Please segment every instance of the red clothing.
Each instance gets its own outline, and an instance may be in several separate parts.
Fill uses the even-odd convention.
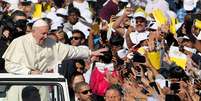
[[[106,79],[106,74],[108,74],[108,73],[112,75],[113,77],[117,77],[117,71],[114,70],[113,64],[112,64],[96,63],[95,67],[92,72],[89,85],[90,85],[90,89],[91,88],[93,93],[100,96],[104,96],[105,93],[107,89],[110,85],[110,84]]]
[[[109,21],[111,16],[114,15],[116,15],[118,12],[118,5],[116,4],[111,0],[100,10],[99,17],[105,20]]]

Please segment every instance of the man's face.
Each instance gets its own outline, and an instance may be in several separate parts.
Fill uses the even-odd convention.
[[[182,45],[188,47],[192,48],[193,47],[193,43],[190,41],[186,41],[182,43]]]
[[[45,26],[41,27],[33,28],[33,30],[34,30],[32,34],[33,34],[33,36],[35,39],[38,45],[42,45],[47,37],[48,32],[49,28],[48,26]]]
[[[29,6],[25,6],[23,10],[24,12],[27,16],[28,18],[31,14],[32,10],[32,6],[30,4]]]
[[[121,98],[118,91],[116,90],[110,89],[112,90],[107,91],[105,95],[105,101],[121,101]]]
[[[196,40],[195,47],[195,48],[201,52],[201,41],[200,40]]]
[[[78,15],[75,13],[70,13],[68,17],[69,22],[73,25],[75,25],[78,21]]]
[[[136,20],[136,25],[135,26],[137,31],[140,32],[144,32],[145,30],[146,24],[146,20],[145,19],[141,17],[137,17]]]
[[[76,71],[82,73],[84,72],[84,66],[78,62],[75,63],[76,67]]]
[[[81,87],[80,92],[79,90],[78,96],[80,100],[81,101],[92,101],[92,92],[89,86],[90,85],[86,85],[86,86]]]
[[[81,38],[81,34],[79,33],[73,33],[71,41],[71,45],[76,46],[78,46],[82,44],[82,40],[84,39]]]
[[[58,41],[63,42],[61,43],[65,43],[65,39],[64,35],[60,33],[56,33],[56,34]]]

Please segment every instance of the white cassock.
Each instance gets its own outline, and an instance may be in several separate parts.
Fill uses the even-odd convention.
[[[49,38],[45,40],[43,45],[38,45],[35,40],[31,33],[30,33],[15,39],[12,42],[7,49],[3,56],[5,60],[5,68],[9,73],[20,74],[28,75],[30,70],[40,70],[41,72],[45,72],[49,70],[49,69],[53,69],[57,63],[62,61],[64,59],[72,59],[77,58],[81,59],[88,58],[90,55],[90,50],[86,48],[72,46],[57,42]],[[10,89],[8,92],[7,97],[10,98],[6,101],[22,101],[16,99],[22,98],[18,96],[22,89],[16,88],[14,90]],[[47,97],[46,99],[45,97],[40,100],[42,101],[47,101]],[[15,97],[19,97],[20,98],[15,98]],[[38,90],[41,92],[43,91]]]

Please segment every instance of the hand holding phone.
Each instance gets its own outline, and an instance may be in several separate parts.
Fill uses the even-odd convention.
[[[180,88],[180,83],[171,83],[170,88],[170,89],[174,91],[174,93],[178,93]]]

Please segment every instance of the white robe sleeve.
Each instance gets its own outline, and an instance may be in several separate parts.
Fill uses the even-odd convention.
[[[28,75],[31,70],[28,68],[24,66],[20,65],[19,64],[8,61],[5,61],[5,68],[7,72],[15,74],[19,74]]]
[[[14,39],[7,49],[3,56],[3,57],[5,60],[5,70],[6,68],[7,72],[17,74],[23,74],[27,75],[29,73],[30,69],[31,68],[26,67],[29,65],[26,65],[22,64],[27,62],[25,61],[26,59],[25,55],[22,55],[25,53],[23,49],[24,49],[22,43],[21,39],[16,39],[15,41]]]
[[[62,43],[58,43],[57,47],[57,51],[56,52],[58,56],[59,54],[60,59],[63,59],[61,60],[66,59],[84,59],[88,58],[91,54],[91,50],[89,48],[79,47],[68,45]]]

